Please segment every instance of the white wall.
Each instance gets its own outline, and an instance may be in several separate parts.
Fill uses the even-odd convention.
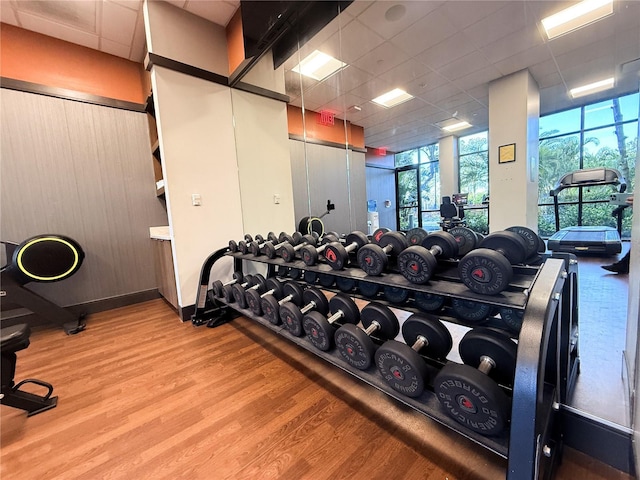
[[[268,51],[251,69],[242,79],[241,82],[256,86],[282,94],[286,94],[285,86],[284,69],[283,65],[274,70],[272,51]]]
[[[225,29],[164,1],[154,0],[146,0],[144,6],[146,39],[148,52],[155,54],[225,76],[229,75],[229,71],[226,37]]]
[[[242,205],[242,214],[245,232],[255,235],[259,233],[266,237],[267,231],[273,231],[277,234],[281,231],[294,232],[296,223],[294,216],[293,196],[287,122],[286,103],[238,90],[231,90],[235,128],[235,138]],[[274,195],[280,195],[279,204],[274,203]]]
[[[454,193],[459,193],[459,165],[458,142],[458,137],[454,136],[449,136],[439,140],[439,153],[441,196],[450,196]],[[438,204],[441,202],[439,198]]]
[[[194,304],[200,272],[203,263],[211,252],[226,245],[231,238],[240,239],[244,233],[232,116],[231,93],[228,87],[223,86],[160,67],[152,67],[152,79],[166,196],[178,293],[178,303],[182,307]],[[192,206],[193,193],[202,195],[202,206]]]

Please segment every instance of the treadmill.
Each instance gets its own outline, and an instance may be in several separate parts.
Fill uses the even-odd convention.
[[[627,186],[626,181],[618,170],[609,168],[592,168],[579,170],[565,174],[556,184],[554,188],[550,193],[554,200],[554,207],[556,231],[548,240],[548,249],[554,252],[583,253],[596,254],[606,256],[619,254],[622,250],[621,235],[623,209],[614,209],[614,215],[617,219],[617,229],[606,226],[573,226],[560,229],[558,194],[563,190],[570,188],[578,188],[614,185],[619,193],[624,193]]]

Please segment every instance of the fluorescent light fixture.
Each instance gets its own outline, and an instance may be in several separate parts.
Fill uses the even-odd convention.
[[[585,0],[546,18],[542,19],[542,24],[546,32],[549,39],[551,39],[569,32],[587,25],[607,16],[613,14],[613,0]]]
[[[398,88],[396,88],[388,92],[373,99],[372,102],[376,103],[385,107],[389,108],[414,98],[414,97],[403,90]]]
[[[614,77],[612,77],[607,79],[571,89],[569,92],[572,98],[576,98],[610,89],[614,86],[615,81]]]
[[[338,60],[331,56],[317,50],[315,50],[291,70],[314,79],[320,81],[346,66],[347,64]]]
[[[472,125],[465,121],[460,121],[451,125],[443,126],[442,129],[448,132],[451,132],[460,130],[465,129],[472,126]]]

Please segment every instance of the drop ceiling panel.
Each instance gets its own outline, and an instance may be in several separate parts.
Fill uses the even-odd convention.
[[[142,1],[140,0],[109,0],[112,2],[131,9],[137,11],[141,10],[142,6]]]
[[[188,0],[184,8],[188,11],[198,16],[206,19],[218,25],[226,26],[237,9],[239,5],[239,1],[224,1],[220,0],[214,1],[206,1]]]
[[[433,73],[428,67],[419,62],[414,59],[410,59],[379,76],[384,80],[387,81],[391,84],[399,86],[403,86],[407,88],[419,79]]]
[[[462,30],[478,22],[509,4],[509,0],[499,1],[493,1],[489,0],[480,2],[476,0],[467,0],[465,1],[455,1],[445,2],[443,6],[444,11],[447,16],[454,25],[457,30]]]
[[[496,63],[500,61],[531,49],[544,44],[544,40],[541,36],[536,25],[528,25],[521,31],[515,32],[503,37],[480,49],[480,50],[491,63]]]
[[[556,67],[548,48],[547,45],[539,45],[523,52],[518,53],[510,57],[495,63],[494,67],[503,75],[507,75],[528,68],[529,68],[535,79],[536,75],[531,67],[538,65],[545,65],[550,71],[545,71],[541,74],[546,74],[552,71],[557,71]]]
[[[525,29],[528,17],[525,12],[525,3],[519,1],[507,3],[508,5],[468,27],[463,30],[463,33],[479,48],[490,44],[512,33]]]
[[[447,83],[438,87],[430,89],[425,89],[417,93],[416,96],[429,102],[437,105],[442,98],[447,98],[453,95],[460,93],[462,91],[457,86],[451,83]]]
[[[430,1],[426,2],[412,1],[404,1],[392,2],[384,1],[375,3],[368,8],[360,16],[360,21],[368,25],[375,25],[375,32],[387,40],[392,38],[439,6],[440,2]]]
[[[5,4],[0,9],[0,18],[3,23],[5,23],[16,26],[19,26],[17,18],[13,8],[10,8],[10,6]]]
[[[438,8],[394,37],[391,42],[402,51],[410,56],[414,56],[456,34],[456,29],[443,12],[442,8]]]
[[[348,66],[348,67],[340,71],[322,82],[325,83],[336,91],[342,93],[349,92],[358,87],[368,82],[374,78],[372,75],[353,66]]]
[[[116,56],[124,58],[128,58],[130,53],[130,46],[121,44],[107,39],[103,37],[100,41],[100,51]]]
[[[138,16],[131,48],[129,59],[136,62],[143,62],[146,50],[146,42],[144,26],[144,18],[141,12]]]
[[[472,42],[461,32],[433,46],[418,54],[415,58],[426,65],[436,70],[466,55],[476,51],[476,49]]]
[[[501,77],[502,75],[499,70],[492,66],[488,66],[468,75],[457,78],[453,83],[459,88],[464,91],[472,88],[479,84],[487,83]]]
[[[391,70],[398,65],[410,59],[406,54],[398,51],[396,47],[389,42],[385,42],[364,55],[353,63],[357,67],[376,76]]]
[[[475,52],[466,55],[444,66],[438,70],[438,73],[451,80],[471,74],[471,73],[482,69],[488,65],[489,63],[485,57],[480,52]]]
[[[80,29],[85,32],[97,33],[98,24],[96,20],[102,2],[75,0],[64,1],[58,0],[49,0],[47,1],[12,1],[11,4],[18,12],[18,19],[22,23],[22,15],[28,16],[32,15],[38,17],[42,20],[54,25],[59,24],[72,28]]]
[[[342,30],[341,35],[335,35],[327,41],[323,43],[321,51],[341,60],[346,63],[351,64],[360,57],[372,50],[384,42],[383,38],[356,20],[348,23]]]
[[[115,3],[104,1],[102,4],[102,25],[101,36],[110,41],[129,46],[131,45],[138,18],[138,12]],[[125,58],[129,57],[129,48],[127,48]]]
[[[97,50],[99,46],[99,36],[94,34],[87,33],[64,25],[46,20],[40,17],[23,12],[19,12],[18,15],[21,26],[26,29],[83,46]]]

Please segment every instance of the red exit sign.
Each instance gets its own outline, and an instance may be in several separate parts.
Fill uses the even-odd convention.
[[[329,126],[333,126],[334,124],[335,115],[333,112],[325,110],[321,110],[323,111],[320,111],[317,118],[317,122],[322,125]]]

